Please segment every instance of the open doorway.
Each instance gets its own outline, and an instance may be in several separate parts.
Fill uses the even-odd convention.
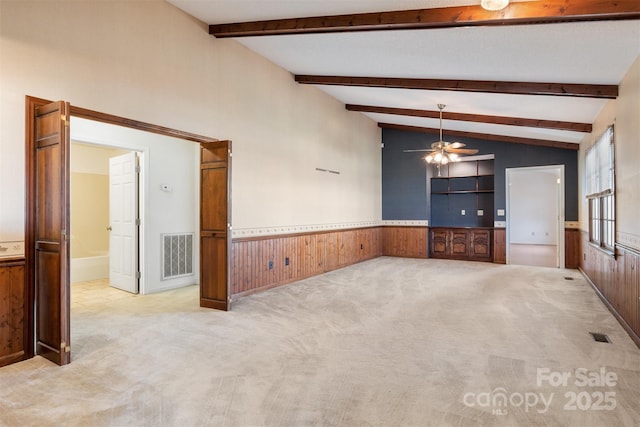
[[[564,268],[564,165],[515,168],[506,169],[507,233],[507,264],[516,264],[560,268]]]
[[[142,221],[148,225],[140,241],[146,252],[156,256],[146,256],[140,264],[141,276],[141,293],[175,288],[186,278],[182,275],[167,278],[159,267],[165,257],[161,250],[174,245],[160,245],[164,238],[160,224],[177,225],[175,206],[190,206],[195,208],[193,215],[187,215],[199,228],[199,239],[193,239],[200,249],[192,252],[200,281],[200,306],[226,310],[231,307],[229,271],[231,217],[230,202],[231,142],[216,139],[72,106],[66,101],[52,102],[48,100],[26,96],[26,188],[25,279],[28,284],[25,305],[32,308],[27,315],[24,331],[27,343],[25,350],[26,358],[38,354],[60,365],[68,364],[71,360],[70,329],[70,161],[70,135],[88,122],[110,127],[104,132],[134,131],[139,139],[135,139],[145,153],[145,166],[149,172],[141,187],[149,198],[149,206],[145,206]],[[139,143],[153,135],[178,140],[195,142],[185,152],[194,173],[186,177],[176,165],[179,161],[174,144],[160,145],[156,142]],[[153,145],[155,174],[149,167],[149,152]],[[170,194],[187,195],[188,202],[172,200]],[[149,191],[154,188],[166,192],[165,197],[156,197]],[[153,290],[145,289],[145,283],[156,286]],[[204,269],[200,259],[210,260]],[[89,142],[97,142],[88,137],[78,139]],[[187,186],[182,187],[185,177],[189,182]],[[113,139],[126,142],[127,137]],[[148,176],[155,176],[159,181],[155,182]],[[35,324],[35,329],[28,328],[28,324]],[[93,134],[104,138],[104,133]],[[155,161],[164,158],[166,163]]]
[[[138,175],[142,171],[138,166],[141,153],[117,147],[98,145],[72,140],[70,157],[71,255],[70,281],[72,285],[89,282],[103,283],[134,294],[139,292],[138,278],[139,272],[138,264],[139,250],[138,246],[139,204],[144,204],[144,200],[139,200]]]
[[[199,262],[197,240],[193,238],[199,226],[199,194],[198,190],[199,166],[199,146],[183,139],[147,132],[81,118],[71,117],[71,132],[72,140],[90,144],[95,148],[109,150],[103,158],[103,172],[120,176],[126,168],[125,164],[115,165],[120,171],[114,172],[114,162],[127,153],[135,152],[138,158],[140,171],[139,190],[139,268],[133,269],[130,264],[135,263],[135,253],[127,249],[122,249],[122,233],[116,229],[118,222],[127,222],[122,217],[129,217],[128,223],[133,223],[137,217],[131,214],[135,208],[123,213],[110,202],[109,222],[101,227],[106,233],[109,226],[113,229],[107,232],[112,250],[112,265],[117,264],[124,267],[110,272],[111,276],[127,271],[140,273],[140,294],[154,293],[198,283],[197,273]],[[165,274],[165,263],[174,260],[174,248],[163,244],[166,235],[175,236],[189,236],[190,248],[180,247],[188,257],[189,266],[186,270],[190,274]],[[112,189],[111,193],[133,193],[121,188]],[[114,282],[117,288],[128,288]]]

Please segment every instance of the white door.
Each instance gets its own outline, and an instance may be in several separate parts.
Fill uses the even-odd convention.
[[[109,193],[110,203],[110,271],[109,278],[111,286],[133,293],[138,293],[138,185],[137,156],[135,151],[127,154],[110,158],[109,181],[110,189]]]

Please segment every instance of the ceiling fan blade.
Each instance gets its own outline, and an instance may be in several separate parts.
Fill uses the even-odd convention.
[[[403,150],[403,152],[429,152],[436,151],[433,149],[410,149],[406,150]]]
[[[447,147],[457,149],[457,148],[461,148],[466,146],[466,144],[459,142],[452,142],[454,143],[450,143]]]
[[[477,154],[479,150],[477,149],[469,149],[451,148],[447,147],[446,146],[445,151],[452,153],[461,154]]]

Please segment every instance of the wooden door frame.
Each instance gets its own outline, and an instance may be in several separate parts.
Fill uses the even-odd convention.
[[[34,333],[35,321],[34,316],[35,290],[33,285],[35,281],[35,231],[36,181],[35,160],[31,150],[31,143],[34,139],[34,118],[36,108],[54,102],[49,100],[27,95],[25,105],[25,162],[26,166],[25,199],[25,279],[28,284],[27,291],[28,317],[25,321],[29,339],[25,344],[26,359],[34,356]],[[201,144],[219,141],[218,139],[162,126],[75,106],[70,104],[70,116],[129,128],[185,140]],[[230,208],[230,192],[227,202]],[[229,263],[226,270],[230,269]],[[200,270],[202,263],[200,259]],[[229,271],[226,272],[229,278]]]

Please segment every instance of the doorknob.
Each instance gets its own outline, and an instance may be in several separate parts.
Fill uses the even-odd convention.
[[[108,231],[112,231],[112,227],[111,226],[107,226],[106,229]]]

